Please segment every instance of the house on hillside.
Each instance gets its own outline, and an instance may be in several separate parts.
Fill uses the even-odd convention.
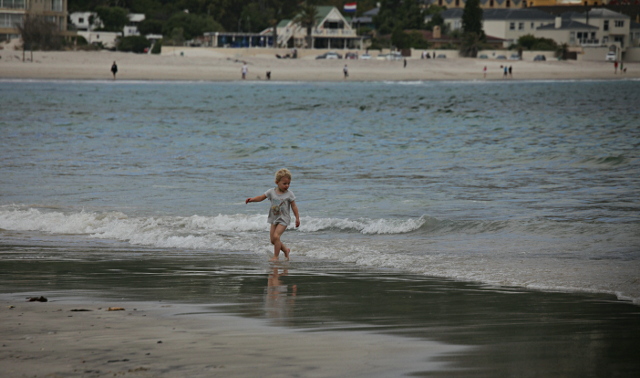
[[[503,40],[503,47],[507,47],[516,42],[522,36],[529,34],[535,35],[535,32],[538,27],[554,22],[554,18],[551,14],[534,9],[485,9],[483,13],[483,29],[486,35]],[[458,8],[447,10],[441,13],[445,23],[450,30],[457,30],[462,28],[462,19],[463,9]]]
[[[115,48],[118,38],[123,36],[125,37],[139,35],[138,26],[141,22],[145,20],[145,15],[132,13],[127,15],[129,21],[124,27],[122,32],[110,32],[97,30],[104,27],[103,23],[95,12],[74,12],[68,16],[72,24],[76,29],[78,34],[86,39],[89,44],[100,44],[106,48]],[[154,36],[150,38],[146,36],[150,39],[160,40],[161,36]]]
[[[629,42],[630,47],[640,47],[640,23],[634,22],[630,22],[630,44]]]
[[[361,27],[367,27],[371,29],[375,29],[375,24],[374,26],[373,18],[379,14],[380,9],[381,8],[377,7],[363,13],[360,17],[354,17],[351,22],[351,26],[357,29]]]
[[[565,44],[569,46],[584,45],[582,46],[591,45],[599,46],[601,42],[601,37],[599,28],[595,26],[586,24],[567,17],[557,16],[553,23],[541,26],[536,31],[535,36],[539,38],[546,38],[551,39],[560,45]]]
[[[525,0],[480,0],[480,7],[485,10],[490,9],[514,9],[525,8],[529,5],[529,1]],[[433,3],[441,7],[445,7],[448,9],[464,9],[466,2],[465,0],[434,0]]]
[[[623,49],[629,45],[631,20],[629,16],[604,8],[595,8],[585,12],[569,12],[562,15],[563,19],[568,19],[581,22],[599,28],[599,33],[598,37],[601,39],[601,44],[605,45],[613,43],[617,44]]]
[[[343,16],[336,7],[330,6],[317,6],[318,15],[316,19],[316,23],[312,31],[313,46],[307,46],[307,29],[292,20],[283,20],[277,26],[278,41],[277,42],[278,47],[301,48],[310,47],[324,49],[359,49],[363,47],[363,37],[359,37],[356,32],[352,27],[350,21]]]

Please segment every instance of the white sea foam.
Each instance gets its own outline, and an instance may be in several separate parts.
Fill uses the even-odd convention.
[[[542,251],[558,241],[546,244],[540,241],[530,245],[518,237],[518,246],[506,240],[486,239],[475,237],[472,244],[456,242],[469,226],[453,226],[446,221],[439,221],[426,217],[406,220],[388,219],[348,219],[307,217],[295,234],[287,233],[296,255],[357,265],[365,267],[393,269],[439,277],[482,282],[494,285],[519,286],[535,289],[608,293],[640,303],[640,285],[632,280],[640,269],[637,262],[618,259],[598,260],[574,257],[570,259],[539,255]],[[187,217],[173,216],[135,217],[119,212],[99,212],[83,211],[66,213],[56,210],[4,205],[0,210],[0,229],[16,231],[36,231],[61,235],[77,235],[88,238],[116,240],[139,246],[170,249],[211,250],[263,253],[271,248],[267,238],[268,226],[263,215],[250,215],[244,214],[207,216],[195,215]],[[414,231],[424,227],[433,229],[435,224],[447,229],[446,235],[425,238],[423,234],[413,238],[386,237]],[[494,228],[481,224],[479,228],[491,233]],[[330,238],[317,237],[329,233]],[[535,251],[534,255],[528,255],[529,250]]]

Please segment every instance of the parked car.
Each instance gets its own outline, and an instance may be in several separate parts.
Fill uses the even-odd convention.
[[[316,59],[342,59],[342,55],[339,54],[335,52],[327,52],[316,57]]]
[[[377,58],[379,60],[401,60],[405,58],[398,52],[390,52],[392,53],[384,54],[379,54]]]
[[[371,59],[371,55],[367,53],[360,55],[360,59],[365,60],[369,60]]]
[[[344,58],[347,59],[358,59],[358,54],[359,53],[349,52],[345,54]]]
[[[609,51],[606,56],[605,60],[608,61],[615,61],[617,60],[617,56],[615,52],[611,51]]]
[[[486,54],[482,54],[477,57],[480,59],[488,59],[488,56]]]
[[[507,59],[505,55],[498,55],[496,58],[496,59],[501,60],[505,60]]]
[[[445,59],[447,58],[445,54],[438,54],[436,58],[439,59]]]
[[[509,60],[521,60],[521,58],[519,54],[515,53],[510,55]]]
[[[536,61],[546,61],[546,56],[544,55],[536,55],[533,60]]]

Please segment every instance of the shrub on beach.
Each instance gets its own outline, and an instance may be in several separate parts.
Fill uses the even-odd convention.
[[[131,36],[119,38],[117,45],[117,49],[120,51],[129,52],[140,53],[144,53],[146,49],[150,47],[151,43],[148,39],[143,36]]]
[[[162,43],[163,42],[162,39],[157,41],[156,41],[153,46],[151,52],[153,54],[159,54],[161,53]]]

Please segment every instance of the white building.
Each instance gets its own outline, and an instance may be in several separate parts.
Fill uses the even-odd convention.
[[[115,32],[99,31],[98,29],[105,27],[103,23],[95,12],[74,12],[69,17],[72,23],[78,31],[78,35],[83,37],[91,44],[101,44],[106,48],[111,49],[116,47],[117,38],[131,36],[139,35],[138,26],[145,18],[145,14],[128,14],[129,22],[124,27],[122,32]]]
[[[363,37],[359,37],[348,21],[338,10],[335,6],[317,6],[318,15],[312,31],[313,48],[332,49],[362,48]],[[277,44],[280,47],[289,47],[302,48],[307,47],[307,33],[306,28],[296,23],[292,20],[283,20],[277,26],[278,39]],[[269,29],[264,32],[269,33]]]

